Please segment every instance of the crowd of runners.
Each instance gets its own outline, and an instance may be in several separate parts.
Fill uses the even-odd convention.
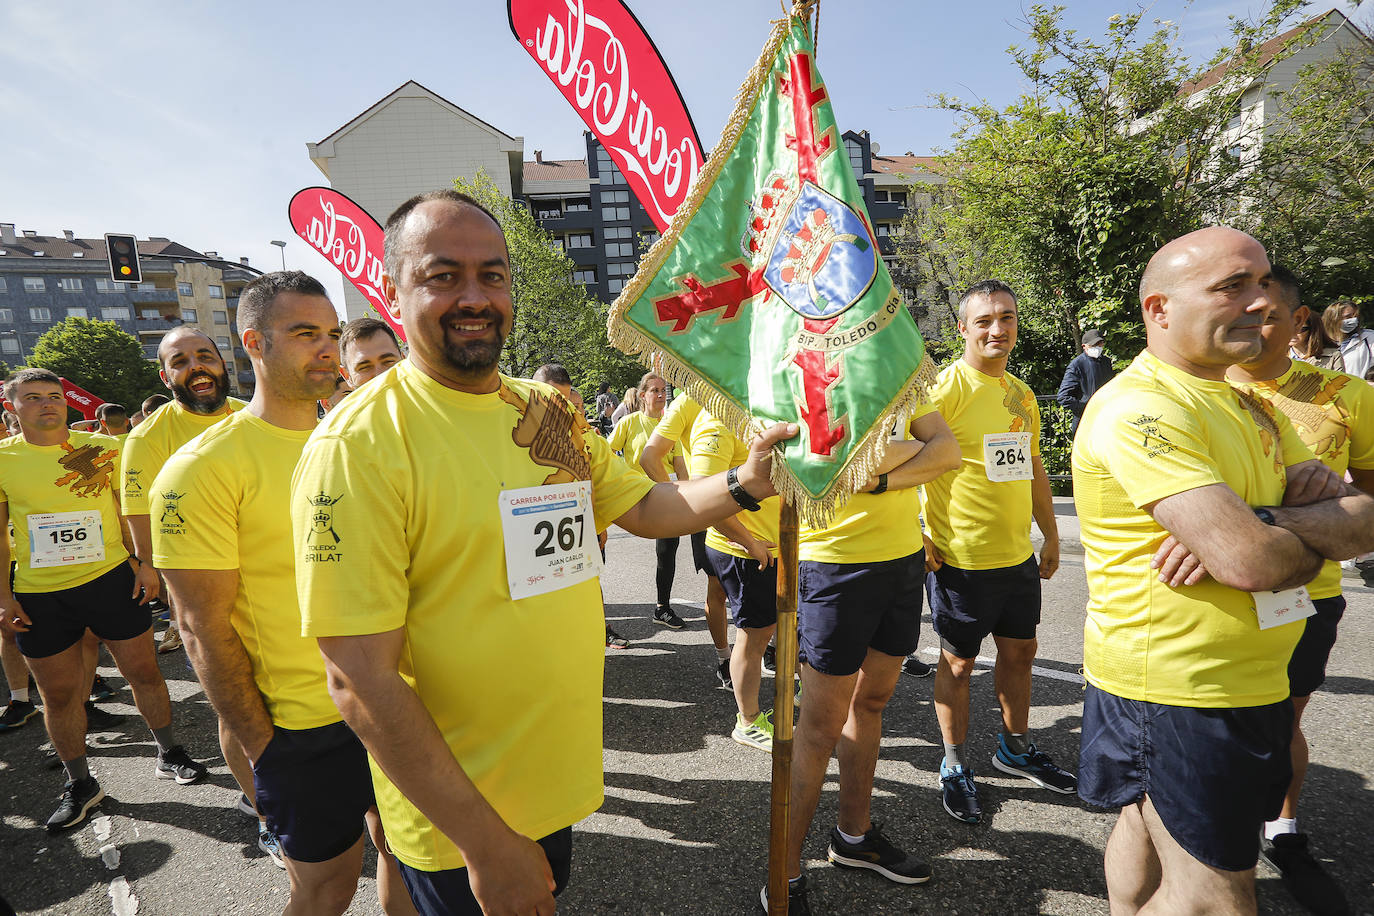
[[[357,890],[366,833],[379,851],[378,894],[385,913],[551,913],[570,872],[574,824],[601,806],[603,650],[627,645],[605,622],[596,553],[611,523],[655,542],[656,625],[685,627],[671,601],[680,537],[690,537],[695,568],[707,576],[706,618],[716,656],[701,672],[735,696],[734,741],[767,753],[774,735],[761,672],[774,666],[779,502],[770,479],[771,447],[800,433],[793,422],[758,429],[749,441],[651,371],[621,402],[604,389],[586,406],[563,365],[545,365],[528,381],[497,371],[513,316],[510,262],[499,224],[474,200],[446,190],[407,200],[387,221],[383,290],[408,345],[375,318],[340,324],[323,285],[300,271],[265,274],[241,292],[237,325],[256,377],[251,401],[230,399],[224,361],[212,339],[189,327],[170,330],[157,350],[166,403],[103,407],[96,430],[68,427],[60,378],[44,369],[20,369],[4,385],[8,438],[0,444],[0,511],[11,527],[12,582],[0,594],[9,700],[0,729],[22,728],[40,710],[66,781],[48,831],[76,827],[105,796],[86,754],[87,705],[107,690],[95,675],[103,645],[125,679],[156,744],[155,776],[188,786],[208,772],[180,746],[156,653],[183,647],[219,719],[219,746],[264,851],[290,875],[289,914],[343,913]],[[1084,408],[1071,459],[1088,583],[1082,747],[1033,735],[1029,723],[1042,586],[1059,568],[1059,543],[1035,393],[1007,370],[1017,342],[1017,294],[997,279],[974,284],[957,303],[964,354],[943,368],[925,403],[891,437],[883,464],[826,527],[800,530],[798,682],[792,771],[788,913],[810,913],[803,862],[831,756],[839,757],[838,809],[822,838],[828,861],[911,886],[931,880],[931,864],[878,828],[870,810],[886,706],[901,675],[930,676],[944,755],[934,779],[951,818],[974,825],[983,818],[977,773],[985,767],[1120,813],[1104,861],[1112,912],[1253,913],[1256,857],[1263,853],[1313,912],[1346,912],[1339,889],[1307,850],[1296,812],[1307,759],[1301,712],[1321,682],[1343,609],[1340,562],[1374,549],[1374,386],[1360,377],[1316,365],[1292,342],[1312,325],[1298,282],[1245,233],[1214,226],[1169,242],[1145,265],[1139,293],[1148,346]],[[990,636],[1001,719],[989,745],[970,739],[969,675]],[[941,648],[934,667],[914,655],[925,601]],[[153,621],[164,607],[170,624],[155,643]]]

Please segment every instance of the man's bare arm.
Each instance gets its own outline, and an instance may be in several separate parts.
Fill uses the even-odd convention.
[[[1058,569],[1060,561],[1060,547],[1057,521],[1054,511],[1052,491],[1047,473],[1039,456],[1032,456],[1033,473],[1032,484],[1032,511],[1033,517],[1043,536],[1043,541],[1039,564],[1039,574],[1042,579],[1050,579]]]
[[[1364,492],[1370,494],[1374,494],[1374,469],[1364,469],[1350,468],[1349,471],[1354,486]]]
[[[1278,526],[1290,531],[1312,550],[1329,560],[1348,559],[1374,550],[1374,497],[1360,489],[1346,485],[1344,495],[1303,506],[1279,506],[1271,509]]]
[[[150,516],[145,514],[140,516],[123,516],[124,522],[121,532],[125,547],[134,562],[135,583],[132,597],[142,605],[160,596],[161,581],[151,563],[152,549]],[[120,504],[119,494],[114,492],[117,509]]]
[[[942,416],[937,413],[929,413],[913,421],[910,429],[915,439],[906,441],[918,446],[911,457],[889,472],[888,486],[890,490],[905,489],[921,485],[959,467],[961,456],[957,441]]]
[[[532,840],[515,833],[484,798],[456,760],[423,702],[400,676],[398,666],[406,631],[398,629],[383,633],[358,636],[323,637],[318,640],[326,665],[330,693],[344,718],[388,778],[424,816],[456,844],[467,866],[472,889],[485,913],[554,913],[553,879],[543,850]]]
[[[273,723],[254,679],[250,659],[230,620],[238,589],[239,574],[238,570],[165,570],[163,574],[178,611],[180,631],[201,683],[215,710],[241,744],[251,760],[256,761],[273,737]]]
[[[1254,592],[1294,587],[1310,581],[1320,570],[1323,558],[1304,544],[1296,535],[1282,528],[1265,524],[1239,496],[1225,484],[1218,483],[1192,489],[1165,498],[1143,508],[1163,528],[1197,558],[1216,581],[1237,589]]]
[[[652,433],[640,457],[640,465],[646,475],[656,482],[661,483],[667,482],[668,478],[663,468],[665,459],[672,451],[675,443],[656,433]],[[678,480],[686,480],[685,467]]]

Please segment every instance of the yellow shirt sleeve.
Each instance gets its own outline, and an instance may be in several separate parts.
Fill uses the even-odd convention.
[[[153,564],[160,569],[181,569],[233,570],[240,567],[238,535],[238,492],[220,473],[215,462],[197,461],[197,455],[188,451],[178,451],[164,466],[156,478],[153,497],[149,502],[153,544]]]
[[[1316,458],[1310,447],[1304,442],[1288,417],[1281,411],[1274,407],[1273,413],[1280,433],[1280,450],[1285,467],[1290,467]]]
[[[1172,495],[1225,481],[1209,450],[1199,414],[1185,409],[1179,402],[1151,391],[1127,389],[1118,392],[1110,404],[1104,404],[1091,428],[1093,434],[1085,444],[1121,486],[1134,507],[1140,508]]]
[[[624,451],[628,443],[630,432],[630,415],[626,415],[614,426],[610,436],[606,441],[612,451]]]
[[[735,438],[720,421],[706,416],[704,412],[693,425],[691,437],[689,472],[692,479],[709,476],[729,469],[736,458]]]
[[[1349,466],[1363,470],[1374,469],[1374,384],[1366,382],[1362,384],[1354,383],[1347,385],[1351,416]]]
[[[150,514],[149,495],[154,485],[153,477],[149,470],[160,467],[166,457],[154,448],[148,437],[130,435],[124,442],[119,461],[119,478],[122,483],[120,496],[121,512],[125,516]]]

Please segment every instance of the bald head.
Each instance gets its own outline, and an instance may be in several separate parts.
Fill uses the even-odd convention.
[[[1168,294],[1176,288],[1182,276],[1214,256],[1218,251],[1236,247],[1253,246],[1263,253],[1263,248],[1257,240],[1242,231],[1225,226],[1213,226],[1194,231],[1168,242],[1153,255],[1147,265],[1141,279],[1139,294],[1142,305],[1151,293]]]
[[[211,337],[202,331],[194,327],[182,326],[170,330],[162,337],[158,347],[158,360],[162,367],[166,369],[169,354],[188,347],[193,350],[206,345],[222,358],[217,346]]]

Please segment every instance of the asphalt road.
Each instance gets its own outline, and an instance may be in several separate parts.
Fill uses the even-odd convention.
[[[560,900],[560,913],[724,914],[753,912],[766,873],[770,757],[729,740],[734,711],[732,695],[712,687],[713,653],[700,612],[705,580],[693,575],[684,539],[675,591],[689,628],[674,633],[652,624],[653,545],[614,529],[604,581],[608,617],[633,646],[607,653],[605,692],[606,804],[577,827],[572,882]],[[186,788],[152,778],[153,745],[125,690],[103,706],[114,717],[91,730],[91,760],[109,797],[86,823],[71,833],[51,837],[41,828],[60,791],[61,775],[44,765],[41,719],[0,737],[0,891],[21,914],[129,914],[125,884],[142,914],[276,914],[286,902],[287,877],[256,850],[254,824],[232,808],[237,792],[219,755],[211,710],[179,651],[160,660],[177,706],[176,722],[191,753],[212,765],[210,782]],[[899,888],[871,874],[842,871],[824,863],[825,834],[835,815],[835,765],[813,827],[807,866],[814,912],[836,914],[1107,914],[1101,856],[1114,816],[995,773],[987,763],[978,770],[986,819],[976,828],[959,824],[942,812],[936,774],[941,753],[929,680],[904,676],[888,710],[873,809],[893,840],[930,858],[935,878],[925,887]],[[1374,914],[1374,859],[1368,854],[1374,813],[1374,651],[1365,630],[1374,613],[1374,591],[1353,585],[1342,640],[1335,649],[1326,687],[1314,697],[1307,715],[1312,757],[1301,822],[1360,914]],[[1076,759],[1081,711],[1081,628],[1086,589],[1080,557],[1068,555],[1059,574],[1046,587],[1031,723],[1041,747],[1069,766]],[[972,747],[978,760],[992,754],[998,717],[990,667],[974,674]],[[1259,866],[1260,911],[1277,914],[1300,914],[1272,871]],[[378,914],[371,854],[351,914]],[[930,659],[935,645],[926,619],[920,645]],[[118,851],[117,867],[102,862],[102,845]],[[113,667],[104,669],[113,684],[123,685]]]

